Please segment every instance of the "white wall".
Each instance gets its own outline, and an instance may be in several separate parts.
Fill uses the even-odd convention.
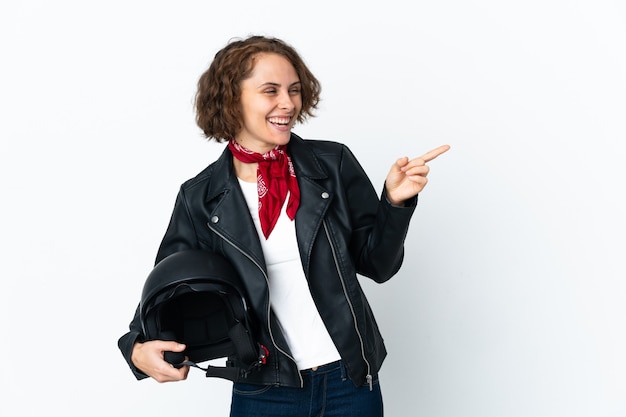
[[[298,49],[323,84],[323,102],[318,117],[295,131],[306,137],[341,140],[353,149],[379,189],[389,164],[400,155],[414,156],[447,142],[453,149],[432,163],[431,181],[422,196],[411,227],[404,267],[393,280],[382,286],[365,283],[390,352],[381,374],[388,416],[473,417],[626,416],[626,315],[624,190],[626,145],[626,5],[618,0],[436,1],[337,2],[81,1],[23,1],[0,5],[0,147],[2,288],[0,292],[1,356],[0,416],[28,416],[42,414],[106,416],[167,415],[227,415],[230,384],[193,371],[185,383],[160,385],[150,380],[135,382],[116,346],[117,338],[125,332],[167,222],[179,184],[215,158],[223,146],[203,141],[193,120],[192,101],[197,78],[228,38],[256,33],[280,36]]]

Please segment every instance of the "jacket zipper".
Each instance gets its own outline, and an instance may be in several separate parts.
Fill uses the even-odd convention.
[[[348,294],[344,277],[340,270],[335,248],[331,239],[325,219],[323,221],[324,230],[331,249],[336,269],[340,278],[345,297],[348,303],[353,319],[355,330],[358,336],[360,344],[362,358],[366,364],[367,368],[366,382],[369,385],[370,391],[373,391],[373,379],[371,373],[371,366],[366,356],[363,338],[358,328],[357,318],[354,309],[353,305],[348,295]]]
[[[287,357],[297,365],[296,361],[293,357],[278,346],[275,341],[271,325],[271,315],[270,311],[271,301],[271,294],[270,290],[269,279],[267,275],[261,266],[247,253],[233,242],[212,227],[211,227],[210,223],[207,223],[208,228],[215,233],[226,242],[246,257],[252,262],[256,265],[263,275],[266,281],[268,292],[268,301],[267,318],[268,328],[271,340],[273,345],[276,349]],[[300,383],[300,388],[303,388],[304,382],[301,374],[298,372]]]

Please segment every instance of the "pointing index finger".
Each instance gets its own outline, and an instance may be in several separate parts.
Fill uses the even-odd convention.
[[[434,159],[440,155],[444,153],[450,149],[450,145],[442,145],[428,152],[421,156],[421,160],[422,159],[426,162],[428,162]]]

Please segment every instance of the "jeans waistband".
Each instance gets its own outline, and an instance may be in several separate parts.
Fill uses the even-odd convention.
[[[337,361],[333,362],[327,364],[321,365],[315,368],[311,368],[299,371],[303,376],[310,375],[317,375],[332,372],[340,369],[343,377],[344,371],[344,366],[342,360]]]

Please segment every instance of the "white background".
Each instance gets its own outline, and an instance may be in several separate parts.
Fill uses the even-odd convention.
[[[203,140],[194,122],[192,103],[196,80],[230,38],[258,34],[279,36],[296,47],[324,86],[319,116],[294,130],[304,137],[339,140],[351,147],[380,191],[388,166],[399,156],[415,156],[447,142],[453,149],[431,163],[432,172],[411,226],[404,268],[384,286],[363,282],[390,350],[381,375],[387,416],[470,417],[626,416],[626,291],[624,198],[626,119],[626,6],[622,0],[470,0],[357,2],[197,1],[26,1],[3,2],[0,8],[0,96],[1,266],[0,415],[131,416],[227,416],[230,382],[207,378],[193,368],[187,382],[170,384],[134,380],[117,348],[117,340],[126,330],[171,212],[178,186],[215,158],[223,146]]]

